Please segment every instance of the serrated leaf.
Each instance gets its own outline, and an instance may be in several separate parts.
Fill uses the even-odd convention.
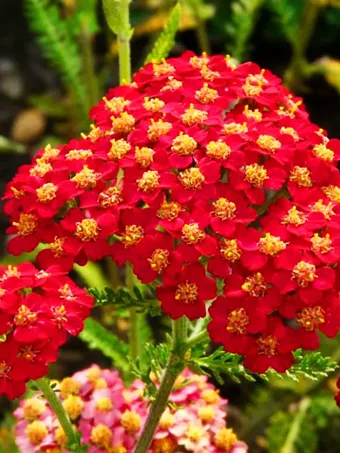
[[[131,308],[136,308],[138,313],[148,313],[152,316],[159,315],[161,312],[159,302],[153,298],[148,297],[154,297],[152,293],[143,295],[138,288],[134,287],[133,290],[133,294],[125,288],[111,289],[113,288],[106,287],[103,291],[96,288],[91,288],[87,290],[96,300],[96,306],[109,305],[113,305],[119,310],[124,310]],[[138,297],[133,296],[135,295],[137,290]]]
[[[127,361],[128,349],[127,345],[123,342],[114,334],[103,327],[97,321],[92,318],[89,318],[85,321],[84,330],[80,333],[79,338],[86,343],[90,349],[96,349],[102,352],[106,356],[113,360],[115,366],[125,372],[129,370],[129,365]]]
[[[181,14],[181,8],[178,2],[170,14],[168,21],[163,30],[160,34],[155,43],[151,51],[146,58],[145,63],[146,64],[150,62],[160,62],[162,59],[167,57],[174,44],[175,40],[175,36],[179,27]]]
[[[199,373],[208,374],[210,373],[221,383],[225,382],[221,375],[226,375],[234,381],[240,383],[242,378],[252,382],[256,380],[254,376],[246,370],[242,364],[242,357],[237,354],[233,354],[225,351],[220,347],[211,354],[205,357],[193,357],[186,363],[189,367],[193,366],[201,371]]]

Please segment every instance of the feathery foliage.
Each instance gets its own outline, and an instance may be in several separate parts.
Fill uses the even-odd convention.
[[[144,396],[149,399],[153,399],[157,393],[157,389],[150,377],[152,372],[159,381],[163,371],[165,369],[170,352],[170,342],[154,345],[149,343],[144,344],[145,358],[143,361],[139,357],[136,362],[131,363],[132,373],[134,377],[141,380],[145,383],[146,387],[144,391]]]
[[[153,293],[143,295],[141,291],[137,286],[134,286],[131,293],[128,289],[124,288],[113,289],[108,287],[103,290],[100,290],[96,288],[91,288],[87,290],[96,300],[96,306],[109,305],[114,305],[119,310],[125,310],[133,307],[136,308],[138,313],[149,313],[152,317],[161,314],[159,303],[154,297]]]
[[[82,82],[81,71],[82,66],[77,44],[70,34],[65,20],[61,18],[58,6],[53,2],[49,0],[25,0],[25,8],[30,27],[37,34],[37,40],[45,56],[53,66],[55,66],[61,75],[66,88],[73,96],[77,104],[78,118],[83,128],[88,125],[88,109],[90,108],[86,94],[86,90]]]
[[[240,62],[246,58],[247,54],[247,44],[257,20],[258,13],[264,2],[264,0],[235,0],[231,6],[231,15],[230,22],[226,25],[226,30],[229,35],[231,42],[228,46],[233,57]]]
[[[85,342],[90,349],[96,349],[102,352],[107,357],[113,360],[115,366],[124,373],[128,371],[129,367],[129,363],[127,361],[128,349],[126,344],[120,340],[117,336],[100,325],[97,321],[92,318],[88,318],[85,322],[85,326],[84,329],[79,336],[81,340]]]
[[[254,376],[246,370],[242,364],[242,357],[239,355],[226,352],[220,347],[211,354],[205,357],[191,357],[187,364],[194,372],[202,374],[207,374],[211,373],[220,384],[223,384],[224,380],[223,375],[226,375],[235,382],[240,383],[242,378],[252,382],[256,381],[255,380]]]
[[[145,63],[154,62],[158,62],[167,57],[173,46],[175,40],[175,36],[179,26],[181,13],[181,8],[179,3],[177,3],[171,12],[167,23],[157,39],[151,51],[146,58]]]
[[[301,349],[299,349],[294,352],[295,362],[293,366],[284,374],[293,380],[298,381],[299,375],[307,378],[313,380],[317,380],[321,378],[326,377],[333,372],[338,368],[338,364],[334,361],[333,361],[328,357],[323,357],[319,351],[305,352]]]

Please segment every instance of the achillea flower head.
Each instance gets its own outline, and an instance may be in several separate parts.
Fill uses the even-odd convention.
[[[193,320],[206,315],[206,304],[211,302],[209,332],[213,341],[223,344],[226,350],[244,355],[246,365],[254,371],[263,372],[270,367],[283,372],[293,363],[293,351],[297,348],[315,349],[318,344],[318,331],[334,337],[340,328],[340,304],[336,279],[340,254],[340,180],[337,165],[340,158],[340,143],[310,121],[302,100],[289,92],[277,77],[253,63],[246,63],[236,66],[222,56],[195,55],[188,51],[179,58],[171,58],[158,64],[150,63],[137,72],[132,83],[112,89],[89,113],[94,123],[88,134],[57,148],[47,147],[37,153],[32,164],[21,167],[16,177],[7,185],[5,211],[11,218],[9,252],[16,254],[34,249],[40,241],[49,247],[38,254],[38,263],[44,268],[56,263],[65,268],[110,256],[120,266],[130,261],[138,278],[144,283],[154,283],[163,310],[174,319],[184,315]],[[224,294],[217,297],[217,278],[224,284]],[[287,320],[295,320],[299,328],[287,327]]]
[[[139,380],[134,381],[129,388],[125,387],[117,371],[104,370],[95,365],[89,368],[78,372],[58,383],[59,390],[58,394],[64,406],[71,406],[71,400],[77,402],[72,409],[82,404],[83,410],[79,412],[75,411],[73,420],[74,428],[80,432],[82,444],[88,443],[90,453],[105,452],[132,453],[146,419],[149,408],[147,399],[143,395],[145,385]],[[186,369],[177,379],[169,400],[170,404],[163,414],[149,449],[149,453],[167,452],[171,453],[184,448],[188,451],[198,453],[202,447],[212,453],[247,453],[247,445],[238,439],[234,431],[226,425],[226,408],[227,400],[221,397],[215,387],[207,381],[207,377],[196,375]],[[33,452],[42,453],[46,448],[65,453],[66,437],[56,418],[48,404],[39,394],[22,401],[14,413],[17,420],[15,429],[17,446],[22,453]]]

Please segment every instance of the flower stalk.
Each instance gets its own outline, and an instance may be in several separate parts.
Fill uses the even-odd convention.
[[[293,43],[293,54],[290,65],[285,72],[284,81],[287,86],[292,89],[301,88],[303,78],[308,77],[316,71],[311,71],[310,66],[306,60],[306,51],[308,46],[318,19],[322,6],[318,5],[317,3],[310,0],[306,0],[303,11],[302,18],[297,35]]]
[[[130,0],[121,0],[120,5],[121,15],[121,19],[122,23],[120,32],[118,34],[119,65],[119,78],[121,84],[130,83],[131,79],[131,67],[130,44],[131,34],[132,34],[129,16],[129,8]]]
[[[294,446],[297,439],[299,435],[302,423],[306,415],[308,409],[310,405],[310,399],[306,397],[301,402],[297,413],[292,424],[287,437],[286,441],[281,450],[281,453],[293,453],[295,450]]]
[[[187,321],[185,317],[182,317],[177,320],[172,322],[173,337],[172,338],[172,345],[166,368],[164,373],[155,399],[152,404],[145,424],[136,447],[133,453],[145,453],[147,450],[150,444],[161,417],[166,407],[168,399],[177,377],[182,371],[184,367],[184,360],[181,351],[181,347],[185,341],[187,333]]]
[[[66,435],[68,440],[67,449],[74,453],[82,453],[83,449],[81,445],[78,437],[73,429],[71,422],[61,402],[52,388],[51,388],[49,380],[46,378],[41,378],[35,382],[41,391],[51,407],[57,417],[60,424]]]

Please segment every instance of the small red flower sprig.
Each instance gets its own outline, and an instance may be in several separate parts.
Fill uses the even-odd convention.
[[[89,316],[93,301],[86,291],[80,288],[56,266],[41,270],[36,269],[31,263],[26,263],[15,266],[8,266],[0,268],[0,333],[1,337],[0,348],[0,392],[12,399],[20,396],[24,393],[26,382],[31,379],[37,379],[45,375],[48,370],[47,364],[56,361],[59,347],[65,343],[68,334],[78,335],[83,328],[83,321]]]
[[[83,264],[109,256],[121,266],[129,261],[141,282],[154,284],[163,309],[173,320],[185,315],[192,321],[207,314],[207,302],[213,302],[209,311],[212,319],[208,328],[212,340],[222,344],[227,351],[243,354],[248,369],[261,373],[270,367],[282,372],[292,366],[294,349],[317,349],[319,331],[332,338],[338,333],[340,325],[340,306],[337,278],[340,255],[340,175],[337,165],[340,154],[340,143],[310,121],[301,99],[291,94],[271,72],[249,62],[235,67],[229,57],[201,55],[186,52],[181,57],[148,64],[135,75],[133,83],[112,89],[90,113],[94,124],[89,134],[58,148],[47,147],[38,152],[31,165],[23,166],[7,188],[5,211],[11,218],[9,252],[16,254],[33,250],[40,241],[49,246],[39,254],[37,260],[42,269],[56,263],[68,270],[74,263]]]

